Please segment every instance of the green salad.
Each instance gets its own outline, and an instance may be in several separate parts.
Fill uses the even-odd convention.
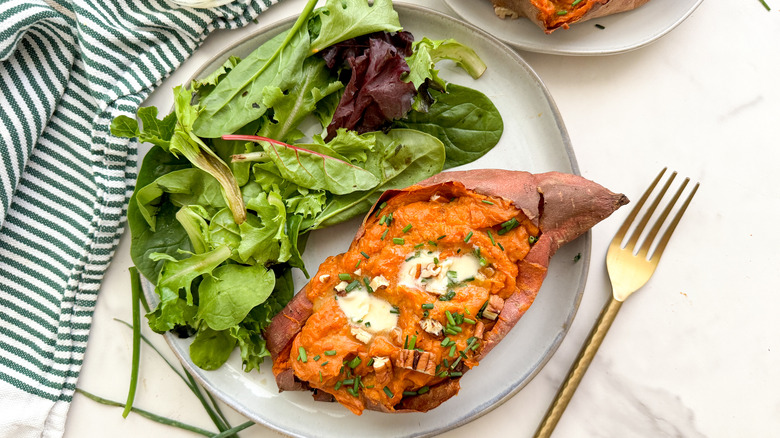
[[[157,108],[141,107],[136,118],[118,116],[111,125],[112,134],[154,144],[144,158],[128,209],[128,224],[132,235],[131,256],[138,270],[153,284],[160,303],[147,316],[150,327],[159,334],[169,331],[193,338],[189,353],[194,364],[208,370],[219,368],[238,347],[245,372],[256,368],[268,354],[262,332],[295,293],[291,269],[298,268],[308,277],[301,255],[310,232],[364,214],[385,190],[405,188],[443,170],[479,159],[497,143],[503,131],[502,118],[486,95],[464,86],[448,83],[439,77],[436,64],[443,59],[455,63],[476,79],[487,68],[473,50],[453,40],[416,39],[403,29],[390,0],[329,0],[320,8],[311,0],[293,26],[265,43],[243,59],[232,57],[209,75],[174,89],[174,111],[160,119]],[[302,132],[309,125],[319,126],[318,132]]]

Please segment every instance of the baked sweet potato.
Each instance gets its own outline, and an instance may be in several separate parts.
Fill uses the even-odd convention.
[[[407,189],[386,192],[365,218],[347,252],[327,259],[310,281],[273,320],[266,333],[267,345],[273,359],[273,369],[280,391],[312,389],[317,400],[334,398],[358,415],[365,409],[387,412],[426,412],[458,393],[460,376],[477,364],[507,334],[534,301],[546,274],[550,258],[560,246],[578,237],[629,200],[579,176],[559,173],[532,174],[525,172],[492,169],[442,173]]]
[[[533,22],[548,34],[559,28],[567,29],[571,24],[635,9],[646,3],[650,0],[583,0],[579,1],[565,0],[491,0],[496,14],[501,18],[514,18],[525,17]]]

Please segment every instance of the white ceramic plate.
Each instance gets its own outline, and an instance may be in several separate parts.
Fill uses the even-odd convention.
[[[495,15],[490,0],[443,0],[453,11],[465,20],[503,40],[518,49],[541,53],[568,55],[603,55],[623,53],[648,45],[668,33],[688,17],[703,0],[652,0],[635,10],[591,20],[571,26],[570,29],[559,29],[548,35],[527,19],[503,20]],[[605,29],[599,29],[596,24],[602,25]]]
[[[460,393],[440,407],[424,414],[385,414],[367,411],[361,416],[355,416],[339,404],[314,402],[309,392],[278,392],[268,359],[258,371],[244,373],[237,350],[223,367],[215,371],[204,371],[194,366],[188,356],[189,341],[168,334],[167,341],[187,369],[214,395],[252,420],[288,435],[306,437],[394,437],[427,436],[443,432],[468,422],[491,410],[520,390],[539,370],[556,350],[569,327],[579,303],[586,279],[590,249],[589,233],[559,251],[552,261],[548,277],[535,303],[501,344],[476,368],[463,379]],[[563,123],[549,94],[537,76],[519,56],[504,44],[472,26],[445,15],[415,6],[396,4],[402,25],[419,39],[424,36],[436,39],[453,37],[475,49],[489,67],[483,77],[475,81],[448,62],[440,62],[441,76],[452,82],[479,89],[491,98],[504,117],[505,131],[499,144],[490,152],[468,167],[489,167],[526,170],[540,172],[553,170],[579,173]],[[314,232],[308,242],[304,260],[310,272],[316,272],[316,268],[327,256],[346,251],[360,221],[354,220],[323,231]],[[293,24],[291,19],[262,30],[223,52],[204,65],[195,77],[207,74],[232,54],[244,57],[260,44]],[[158,300],[150,295],[152,287],[147,283],[146,294],[153,303]],[[301,275],[295,278],[298,288],[305,283]]]

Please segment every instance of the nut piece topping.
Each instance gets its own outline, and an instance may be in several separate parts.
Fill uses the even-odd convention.
[[[392,380],[393,376],[392,367],[389,357],[373,357],[373,367],[376,377],[378,385],[385,385]]]
[[[424,331],[437,336],[441,334],[443,330],[443,325],[436,320],[430,318],[420,319],[420,325]]]
[[[325,282],[330,278],[330,275],[328,274],[324,274],[319,276],[319,281],[324,283]]]
[[[420,276],[423,278],[428,278],[435,277],[439,275],[441,271],[441,267],[433,263],[430,263],[424,267],[421,271]]]
[[[483,317],[491,320],[495,320],[498,316],[502,310],[504,306],[504,300],[496,295],[491,295],[488,301],[488,304],[482,313]]]
[[[338,292],[344,292],[349,284],[349,283],[345,281],[342,281],[333,288]]]
[[[376,290],[382,287],[387,287],[390,283],[384,276],[380,275],[378,276],[373,278],[369,284],[369,286],[372,290]]]
[[[367,344],[371,341],[372,335],[368,332],[360,328],[356,327],[351,327],[350,331],[352,335],[356,337],[361,343]]]
[[[421,352],[417,350],[401,349],[396,360],[395,366],[401,367],[423,373],[431,376],[435,374],[436,362],[435,364],[436,357],[430,352]]]

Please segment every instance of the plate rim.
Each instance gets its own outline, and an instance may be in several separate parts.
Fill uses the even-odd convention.
[[[431,437],[452,430],[469,423],[489,413],[510,399],[528,384],[551,359],[568,333],[583,297],[589,271],[592,248],[592,232],[589,230],[577,239],[582,242],[581,270],[573,304],[557,337],[526,378],[508,391],[497,394],[488,406],[472,412],[462,419],[425,433],[408,435],[418,437]],[[470,30],[505,51],[534,79],[549,105],[554,121],[560,132],[564,150],[574,175],[581,175],[578,164],[569,135],[557,106],[544,82],[523,57],[505,42],[469,22],[447,13],[411,3],[394,1],[393,6],[396,10],[405,9],[428,15],[434,15],[441,19],[452,21]],[[170,349],[184,368],[188,371],[199,384],[232,409],[254,422],[286,436],[305,438],[306,436],[295,433],[258,416],[246,408],[243,404],[207,379],[203,370],[196,366],[176,341],[179,337],[167,331],[163,336]],[[204,61],[184,83],[189,83],[203,75],[207,69],[232,53],[235,48],[252,40],[265,33],[278,31],[293,24],[298,16],[289,16],[254,30]],[[159,301],[154,291],[154,284],[144,277],[142,283],[143,292],[150,304],[155,304]]]
[[[691,7],[669,25],[646,38],[641,39],[633,43],[610,49],[571,50],[539,47],[507,39],[494,35],[495,37],[516,49],[536,53],[543,54],[569,56],[579,56],[583,57],[594,56],[617,55],[627,53],[648,46],[657,41],[676,28],[691,15],[702,4],[704,0],[695,0]],[[471,23],[466,16],[465,18],[453,4],[464,0],[442,0],[445,5],[456,15],[462,20]]]

